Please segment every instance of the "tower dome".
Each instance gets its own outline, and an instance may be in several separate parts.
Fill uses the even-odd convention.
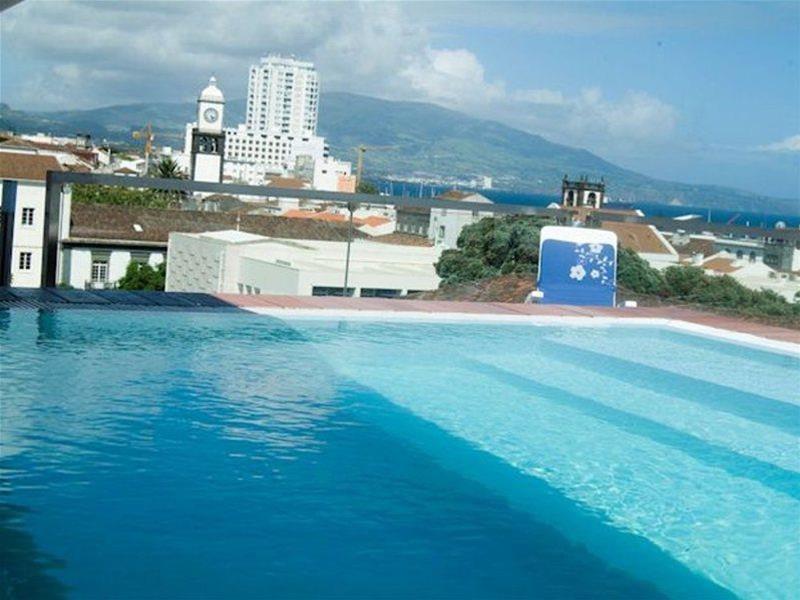
[[[216,77],[212,76],[209,81],[209,85],[203,89],[198,100],[219,103],[224,103],[224,96],[220,89],[216,85],[217,82]]]

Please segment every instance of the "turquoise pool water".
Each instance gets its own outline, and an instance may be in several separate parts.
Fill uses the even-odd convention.
[[[800,401],[797,358],[653,328],[629,327],[596,328],[341,321],[286,321],[246,314],[10,310],[0,313],[1,383],[0,594],[42,598],[355,597],[508,598],[793,597],[800,591]]]

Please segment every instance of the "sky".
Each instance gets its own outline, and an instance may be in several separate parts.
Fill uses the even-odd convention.
[[[482,118],[493,119],[568,145],[587,149],[614,163],[656,177],[679,181],[733,186],[762,194],[800,199],[800,2],[456,2],[240,2],[236,1],[98,2],[26,0],[0,15],[0,101],[22,110],[80,109],[136,102],[192,101],[213,72],[228,99],[245,97],[248,67],[266,53],[284,53],[316,62],[324,91],[345,91],[391,99],[430,102]]]

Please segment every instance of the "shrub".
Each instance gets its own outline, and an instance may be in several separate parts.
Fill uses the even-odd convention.
[[[72,201],[77,204],[104,204],[126,206],[133,206],[149,208],[170,208],[178,206],[180,201],[180,195],[175,192],[168,192],[145,189],[136,189],[99,185],[75,184],[72,191]]]
[[[664,278],[660,272],[652,267],[634,251],[627,248],[620,248],[618,252],[617,277],[618,285],[625,289],[638,294],[653,295],[664,295],[666,291],[666,286]]]
[[[133,290],[162,291],[165,289],[166,267],[166,262],[162,262],[154,268],[148,264],[131,261],[128,265],[125,274],[117,283],[118,288],[124,290]]]
[[[472,281],[501,274],[520,273],[535,273],[538,267],[539,235],[541,227],[551,222],[547,219],[533,216],[510,216],[508,217],[487,217],[464,228],[459,236],[456,249],[443,252],[436,266],[437,274],[448,284]]]

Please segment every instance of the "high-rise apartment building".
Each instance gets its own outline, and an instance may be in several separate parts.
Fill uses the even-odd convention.
[[[306,163],[321,164],[327,160],[329,153],[324,138],[316,136],[319,99],[319,78],[313,63],[275,55],[268,55],[250,68],[245,122],[233,127],[224,127],[224,174],[227,178],[256,185],[262,184],[272,176],[295,172],[298,158],[302,158]],[[185,154],[189,154],[191,150],[192,131],[197,127],[197,123],[188,123],[186,129]]]
[[[246,124],[248,129],[261,132],[292,134],[298,136],[312,136],[316,134],[319,96],[319,79],[313,63],[274,55],[268,55],[250,68],[247,103]]]

